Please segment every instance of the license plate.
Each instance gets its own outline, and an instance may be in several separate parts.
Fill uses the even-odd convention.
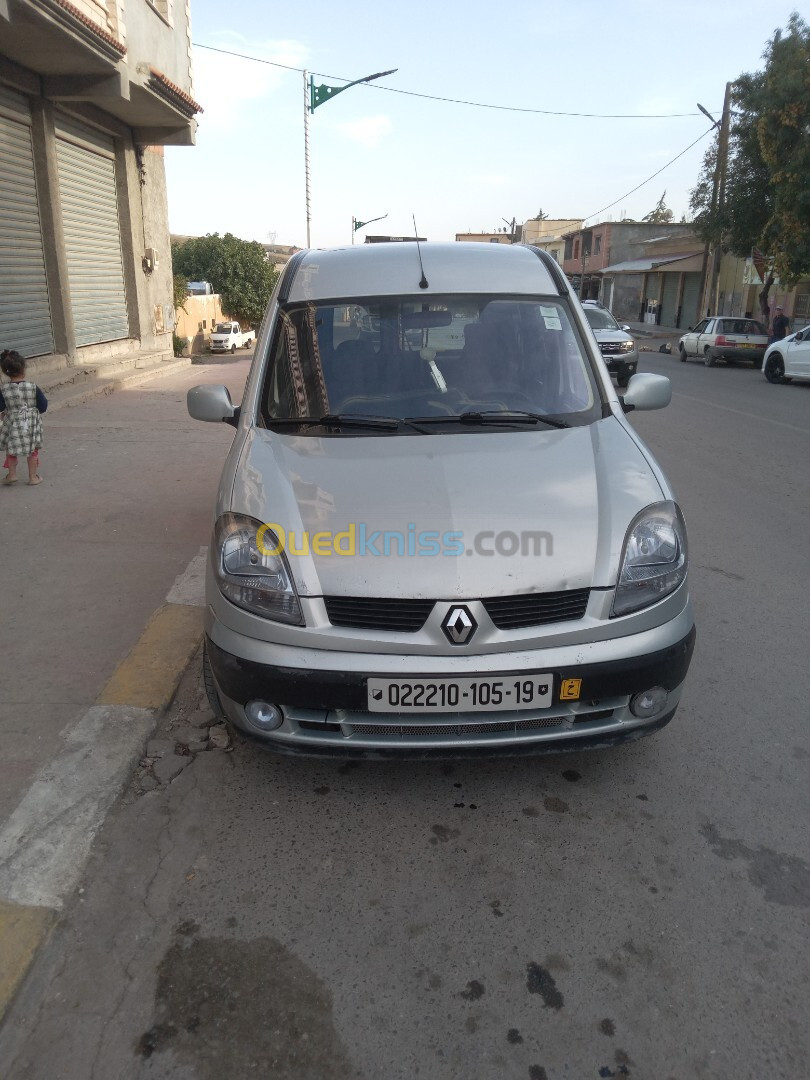
[[[553,676],[548,674],[519,677],[510,676],[500,679],[481,678],[392,680],[375,678],[367,679],[368,711],[380,713],[417,713],[514,711],[547,707],[552,704]]]

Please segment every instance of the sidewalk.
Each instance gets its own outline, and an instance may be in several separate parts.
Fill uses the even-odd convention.
[[[224,364],[194,365],[175,375],[44,415],[43,484],[32,489],[23,482],[0,490],[0,542],[4,554],[2,574],[3,640],[0,658],[0,732],[4,753],[3,783],[0,792],[0,822],[6,819],[37,772],[62,746],[62,731],[92,704],[120,660],[127,654],[173,582],[208,538],[216,484],[233,432],[227,425],[202,425],[186,413],[186,390],[197,383],[226,382],[238,402],[250,362],[244,358]]]
[[[234,430],[226,425],[201,425],[186,413],[186,390],[197,383],[226,383],[238,403],[251,359],[243,359],[189,366],[147,384],[46,413],[41,485],[0,487],[0,547],[4,553],[0,589],[3,631],[0,646],[0,735],[3,747],[3,782],[0,788],[0,1017],[83,868],[90,844],[108,809],[143,751],[145,740],[199,642],[202,625],[200,586],[217,482]]]

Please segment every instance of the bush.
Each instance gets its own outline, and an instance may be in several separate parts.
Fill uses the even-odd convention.
[[[175,333],[173,333],[173,351],[175,357],[183,357],[187,344],[186,340]]]

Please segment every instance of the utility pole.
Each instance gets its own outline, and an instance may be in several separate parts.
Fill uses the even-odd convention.
[[[730,105],[732,84],[728,82],[726,86],[719,138],[718,157],[718,198],[717,203],[718,213],[722,216],[725,205],[725,191],[727,168],[730,127]],[[712,294],[715,313],[719,313],[719,279],[722,255],[722,235],[715,247],[712,269]]]
[[[379,72],[347,83],[339,87],[322,84],[315,86],[313,78],[304,70],[304,103],[305,187],[307,249],[311,247],[311,186],[309,131],[309,116],[318,107],[353,86],[367,83],[394,73],[398,69],[393,69],[383,72]]]
[[[727,83],[725,92],[722,116],[719,124],[714,118],[699,102],[697,107],[708,117],[719,131],[718,144],[713,183],[710,215],[712,220],[724,204],[725,184],[730,124],[730,103],[732,83]],[[712,288],[707,290],[708,278],[708,262],[710,247],[708,240],[704,246],[701,273],[699,320],[708,314],[707,305],[710,296],[714,297],[715,309],[718,302],[716,290],[719,279],[719,267],[721,255],[721,244],[719,240],[715,246],[712,258]]]

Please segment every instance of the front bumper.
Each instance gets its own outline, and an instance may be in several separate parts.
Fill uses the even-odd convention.
[[[371,654],[341,654],[343,667],[318,667],[319,650],[310,650],[312,666],[289,666],[244,659],[216,643],[217,624],[209,624],[206,647],[216,688],[227,717],[242,733],[276,752],[316,756],[419,757],[544,753],[606,746],[638,738],[661,728],[675,713],[692,654],[696,634],[688,604],[680,616],[661,628],[621,640],[622,658],[585,663],[578,662],[583,649],[576,647],[522,653],[519,658],[510,654],[482,657],[480,675],[497,671],[498,678],[524,677],[532,673],[554,673],[553,704],[547,708],[509,712],[386,714],[368,712],[366,682],[369,677],[411,679],[459,676],[447,657],[443,669],[423,657],[398,657],[397,671],[390,668],[391,657]],[[249,724],[243,707],[254,698],[278,705],[284,714],[283,725],[271,733],[259,733]],[[650,719],[638,719],[629,708],[632,695],[659,685],[668,693],[661,710]],[[577,700],[563,700],[560,694],[564,680],[581,680]],[[601,642],[591,655],[615,653],[615,642]],[[652,642],[661,646],[645,652]]]

